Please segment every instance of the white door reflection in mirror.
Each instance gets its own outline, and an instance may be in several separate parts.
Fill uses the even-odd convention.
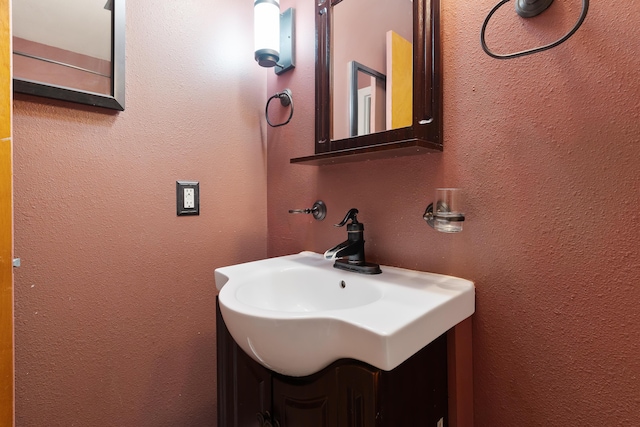
[[[349,86],[350,94],[349,103],[350,137],[384,131],[386,128],[386,99],[387,81],[386,76],[355,61],[350,61],[351,72],[349,80]]]

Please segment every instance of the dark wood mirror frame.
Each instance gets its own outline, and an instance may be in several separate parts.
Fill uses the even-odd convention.
[[[440,0],[413,0],[413,117],[411,126],[372,134],[336,140],[331,140],[331,50],[331,35],[332,7],[344,0],[318,0],[316,4],[316,126],[315,155],[306,157],[291,159],[291,163],[319,165],[437,151],[442,151],[442,134],[443,122],[441,38],[440,33]]]
[[[45,97],[101,107],[123,111],[125,107],[125,0],[113,0],[111,21],[112,25],[111,95],[95,93],[33,81],[14,78],[13,83],[14,92]]]

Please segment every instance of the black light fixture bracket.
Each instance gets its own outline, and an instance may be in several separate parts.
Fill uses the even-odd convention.
[[[515,7],[516,13],[520,16],[524,18],[528,18],[533,17],[538,15],[548,8],[554,0],[516,0]]]
[[[278,75],[295,68],[295,8],[289,8],[280,15],[280,56],[278,62],[275,67],[275,73]]]

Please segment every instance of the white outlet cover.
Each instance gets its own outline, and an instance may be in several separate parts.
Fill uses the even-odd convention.
[[[195,208],[195,190],[192,188],[185,188],[184,191],[184,208],[186,209],[190,209]]]

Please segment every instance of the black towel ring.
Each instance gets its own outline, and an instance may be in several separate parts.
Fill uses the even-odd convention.
[[[284,89],[283,92],[280,92],[273,95],[268,99],[265,110],[265,114],[267,123],[272,127],[277,127],[285,125],[289,123],[293,115],[294,109],[292,95],[291,91],[288,89]],[[276,98],[280,99],[281,104],[283,107],[290,106],[290,113],[288,118],[285,122],[278,124],[273,125],[269,119],[268,109],[271,101]]]
[[[501,0],[490,12],[487,16],[483,24],[481,31],[481,45],[486,54],[497,59],[510,59],[544,51],[560,45],[574,34],[582,24],[586,17],[589,5],[589,0],[582,0],[582,10],[579,19],[572,29],[564,36],[560,39],[547,45],[536,48],[509,54],[496,54],[489,49],[485,41],[485,31],[490,19],[499,8],[510,0]],[[516,10],[520,16],[528,18],[539,14],[549,6],[552,0],[535,1],[526,3],[521,0],[516,0]],[[536,3],[544,3],[543,5],[536,7]]]

